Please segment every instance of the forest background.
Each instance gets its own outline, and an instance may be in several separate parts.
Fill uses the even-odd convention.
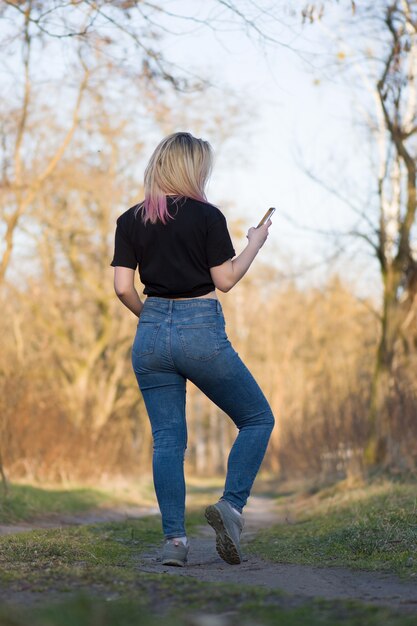
[[[151,472],[152,438],[149,423],[129,359],[137,320],[118,300],[113,289],[112,255],[116,217],[142,198],[143,169],[157,141],[170,132],[184,129],[211,141],[217,156],[207,196],[225,212],[237,253],[244,247],[247,228],[255,225],[268,206],[277,205],[269,239],[247,274],[230,293],[220,294],[229,338],[264,390],[277,419],[262,469],[279,478],[302,476],[354,476],[376,468],[415,473],[417,462],[417,243],[416,208],[417,104],[417,7],[415,1],[339,2],[178,2],[26,0],[0,3],[1,88],[0,127],[0,469],[4,484],[16,478],[37,481],[105,480],[118,476],[137,478]],[[185,468],[195,476],[223,475],[236,429],[229,418],[188,381],[187,392],[188,445]]]

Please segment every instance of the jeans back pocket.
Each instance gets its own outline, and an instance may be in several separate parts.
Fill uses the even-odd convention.
[[[160,322],[153,322],[144,320],[140,320],[137,327],[137,330],[131,352],[138,356],[142,356],[151,354],[154,352],[156,340],[161,324]]]
[[[208,360],[213,358],[218,354],[220,350],[217,326],[216,322],[210,323],[200,323],[182,324],[176,326],[184,354],[190,359],[199,360]]]

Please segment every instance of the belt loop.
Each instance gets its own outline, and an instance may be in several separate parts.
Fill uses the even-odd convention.
[[[175,302],[171,299],[168,300],[169,304],[168,313],[171,314],[172,312],[173,306],[173,302]]]
[[[216,301],[216,309],[217,313],[220,313],[221,307],[220,302],[217,298]]]

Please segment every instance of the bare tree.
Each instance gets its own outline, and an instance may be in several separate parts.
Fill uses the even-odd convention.
[[[174,33],[166,26],[182,23],[193,29],[212,29],[216,34],[227,19],[229,27],[242,28],[264,41],[275,42],[273,37],[265,35],[260,24],[259,7],[248,1],[238,8],[231,2],[215,0],[204,17],[176,14],[159,4],[144,3],[138,0],[115,2],[104,0],[71,2],[39,0],[6,1],[0,4],[3,91],[10,95],[0,115],[0,228],[4,234],[0,256],[0,284],[4,284],[19,234],[34,240],[44,282],[42,290],[35,286],[31,296],[47,299],[47,310],[38,302],[33,302],[33,311],[46,336],[60,338],[54,345],[52,357],[69,412],[76,423],[83,424],[87,416],[92,416],[97,433],[116,410],[125,409],[130,397],[124,393],[123,382],[129,346],[128,318],[115,313],[115,303],[107,289],[104,259],[109,256],[109,234],[114,228],[114,216],[121,206],[113,187],[121,189],[120,158],[103,159],[106,150],[118,150],[117,143],[126,139],[126,119],[135,115],[133,97],[144,103],[144,113],[163,126],[167,123],[171,93],[181,94],[185,97],[213,86],[212,81],[172,62],[162,52],[161,40],[165,33]],[[102,139],[106,131],[116,133],[96,153],[98,164],[93,165],[94,150],[87,152],[82,148],[98,136],[94,129],[96,117],[120,111],[121,97],[125,108],[125,119],[118,130],[102,127]],[[15,318],[13,326],[18,358],[22,359],[26,347],[20,319]],[[132,176],[133,157],[124,155],[124,183],[134,185]],[[93,185],[82,185],[87,172],[92,175]],[[110,162],[110,172],[100,171],[100,157],[103,164]],[[58,61],[59,71],[48,65],[49,57]],[[78,307],[84,306],[89,316],[81,318]],[[135,149],[137,156],[144,142],[137,141]],[[84,162],[71,167],[81,155],[85,157]],[[66,282],[61,279],[63,268],[67,273]],[[87,247],[94,241],[96,247]]]
[[[245,28],[248,34],[255,34],[262,43],[280,43],[261,29],[261,18],[276,19],[270,8],[259,3],[245,2],[238,9],[234,3],[223,0],[213,0],[209,12],[201,17],[172,12],[162,4],[143,3],[139,0],[120,2],[82,0],[75,3],[26,0],[19,2],[5,0],[0,6],[0,18],[5,27],[0,49],[5,52],[4,75],[11,75],[10,90],[15,87],[15,101],[0,121],[0,223],[5,231],[4,248],[0,258],[0,284],[3,280],[12,257],[14,242],[20,218],[30,206],[64,154],[80,125],[83,99],[87,91],[95,89],[95,81],[105,78],[116,89],[133,95],[133,89],[145,90],[148,95],[149,109],[156,115],[164,112],[163,97],[171,91],[185,94],[206,89],[214,84],[206,77],[196,76],[189,70],[171,62],[161,50],[160,41],[164,34],[174,32],[165,24],[185,24],[190,28],[209,28],[217,32],[225,21],[237,28]],[[36,123],[36,93],[54,79],[58,89],[68,82],[71,86],[73,106],[72,113],[68,112],[66,126],[49,144],[49,151],[43,155],[42,167],[35,171],[28,157],[29,147],[40,135]],[[64,75],[57,80],[48,75],[47,54],[61,59]],[[15,70],[9,67],[8,56],[20,60],[21,76],[14,76]],[[40,66],[46,74],[39,75]]]
[[[417,243],[416,239],[417,87],[417,5],[414,1],[400,0],[350,4],[350,15],[346,16],[345,5],[340,6],[340,29],[326,25],[326,3],[312,3],[304,8],[304,19],[316,25],[325,33],[327,41],[335,45],[334,54],[336,66],[330,64],[325,67],[326,72],[337,70],[339,77],[345,73],[354,91],[358,86],[356,111],[367,126],[378,165],[372,181],[379,202],[374,215],[365,203],[359,207],[347,194],[344,198],[339,185],[331,185],[315,174],[310,173],[313,177],[357,213],[361,225],[339,235],[358,238],[369,246],[379,264],[383,290],[382,307],[380,313],[380,340],[376,354],[368,417],[369,434],[365,449],[365,461],[371,465],[377,464],[388,465],[398,462],[398,446],[392,436],[392,425],[388,402],[394,385],[393,376],[396,354],[402,353],[404,359],[415,349],[415,322],[417,318]]]
[[[415,2],[396,2],[385,7],[384,22],[391,36],[382,73],[377,83],[377,92],[389,143],[392,149],[385,159],[385,167],[378,180],[378,192],[380,200],[380,216],[377,251],[383,280],[382,332],[377,355],[370,411],[371,432],[366,452],[372,462],[391,462],[394,452],[390,431],[390,420],[386,405],[386,398],[392,385],[391,377],[397,343],[403,339],[412,319],[416,322],[417,268],[417,245],[412,230],[416,222],[417,197],[416,193],[417,153],[416,135],[417,131],[417,15]]]

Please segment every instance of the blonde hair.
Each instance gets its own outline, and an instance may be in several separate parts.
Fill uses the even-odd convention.
[[[206,203],[205,187],[212,170],[214,157],[212,148],[208,141],[196,138],[187,132],[177,132],[169,135],[160,142],[152,154],[144,173],[144,183],[145,199],[135,207],[135,218],[140,209],[142,213],[142,220],[145,225],[148,220],[154,224],[159,218],[163,224],[167,223],[167,218],[173,218],[168,211],[166,199],[166,195],[174,195],[178,201],[181,197],[189,197]]]

